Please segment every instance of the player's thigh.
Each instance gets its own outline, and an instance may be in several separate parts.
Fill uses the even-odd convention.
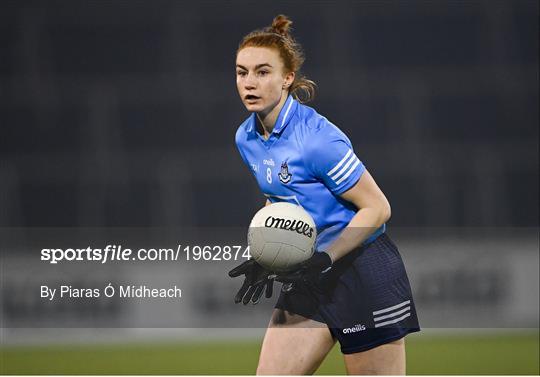
[[[366,351],[350,354],[345,354],[344,356],[347,373],[353,375],[404,375],[406,371],[405,342],[403,337],[399,340],[381,345]]]
[[[279,309],[274,309],[271,320],[263,341],[257,371],[257,375],[278,375],[282,374],[295,375],[311,374],[315,372],[333,346],[335,342],[328,328],[325,324]]]

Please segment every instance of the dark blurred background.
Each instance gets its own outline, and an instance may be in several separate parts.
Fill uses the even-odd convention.
[[[392,226],[538,226],[538,1],[271,1],[3,1],[0,6],[0,157],[0,226],[245,226],[257,208],[264,202],[248,169],[242,164],[234,145],[235,128],[248,116],[236,93],[234,69],[235,50],[241,38],[251,30],[268,25],[276,14],[284,13],[294,20],[295,34],[307,54],[304,73],[319,84],[318,98],[311,104],[348,134],[357,152],[389,198],[393,208]]]

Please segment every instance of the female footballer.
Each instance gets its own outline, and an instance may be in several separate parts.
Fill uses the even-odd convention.
[[[407,274],[397,248],[385,233],[385,224],[390,217],[390,206],[385,196],[354,151],[351,142],[341,130],[311,108],[303,104],[314,96],[314,83],[299,74],[304,58],[300,45],[294,40],[289,31],[292,21],[279,14],[270,27],[252,32],[243,38],[236,53],[236,83],[241,100],[251,115],[237,130],[236,141],[240,155],[255,177],[268,202],[288,201],[302,206],[314,218],[318,233],[315,254],[295,271],[282,275],[274,275],[250,259],[228,273],[233,277],[244,275],[245,280],[235,299],[236,303],[257,303],[264,291],[270,298],[274,279],[284,283],[264,338],[256,374],[282,374],[297,375],[314,373],[335,343],[339,341],[348,374],[405,374],[405,335],[420,330]]]

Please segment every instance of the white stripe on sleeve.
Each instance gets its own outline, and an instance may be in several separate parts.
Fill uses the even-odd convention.
[[[350,176],[358,165],[360,164],[360,160],[357,158],[356,157],[356,162],[353,164],[345,175],[339,179],[336,183],[338,185]]]
[[[346,164],[342,167],[340,171],[339,171],[330,177],[335,181],[344,173],[345,173],[348,168],[351,164],[351,163],[355,161],[356,157],[353,153],[348,160]]]
[[[349,157],[352,153],[352,151],[350,148],[347,153],[340,162],[336,165],[329,171],[327,173],[328,176],[332,176],[343,164]]]

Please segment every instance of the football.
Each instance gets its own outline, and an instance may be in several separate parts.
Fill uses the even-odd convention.
[[[317,234],[313,218],[300,206],[284,202],[279,202],[268,205],[257,212],[251,221],[248,233],[248,243],[251,255],[255,261],[268,270],[278,272],[285,272],[293,269],[313,255],[315,242]]]

